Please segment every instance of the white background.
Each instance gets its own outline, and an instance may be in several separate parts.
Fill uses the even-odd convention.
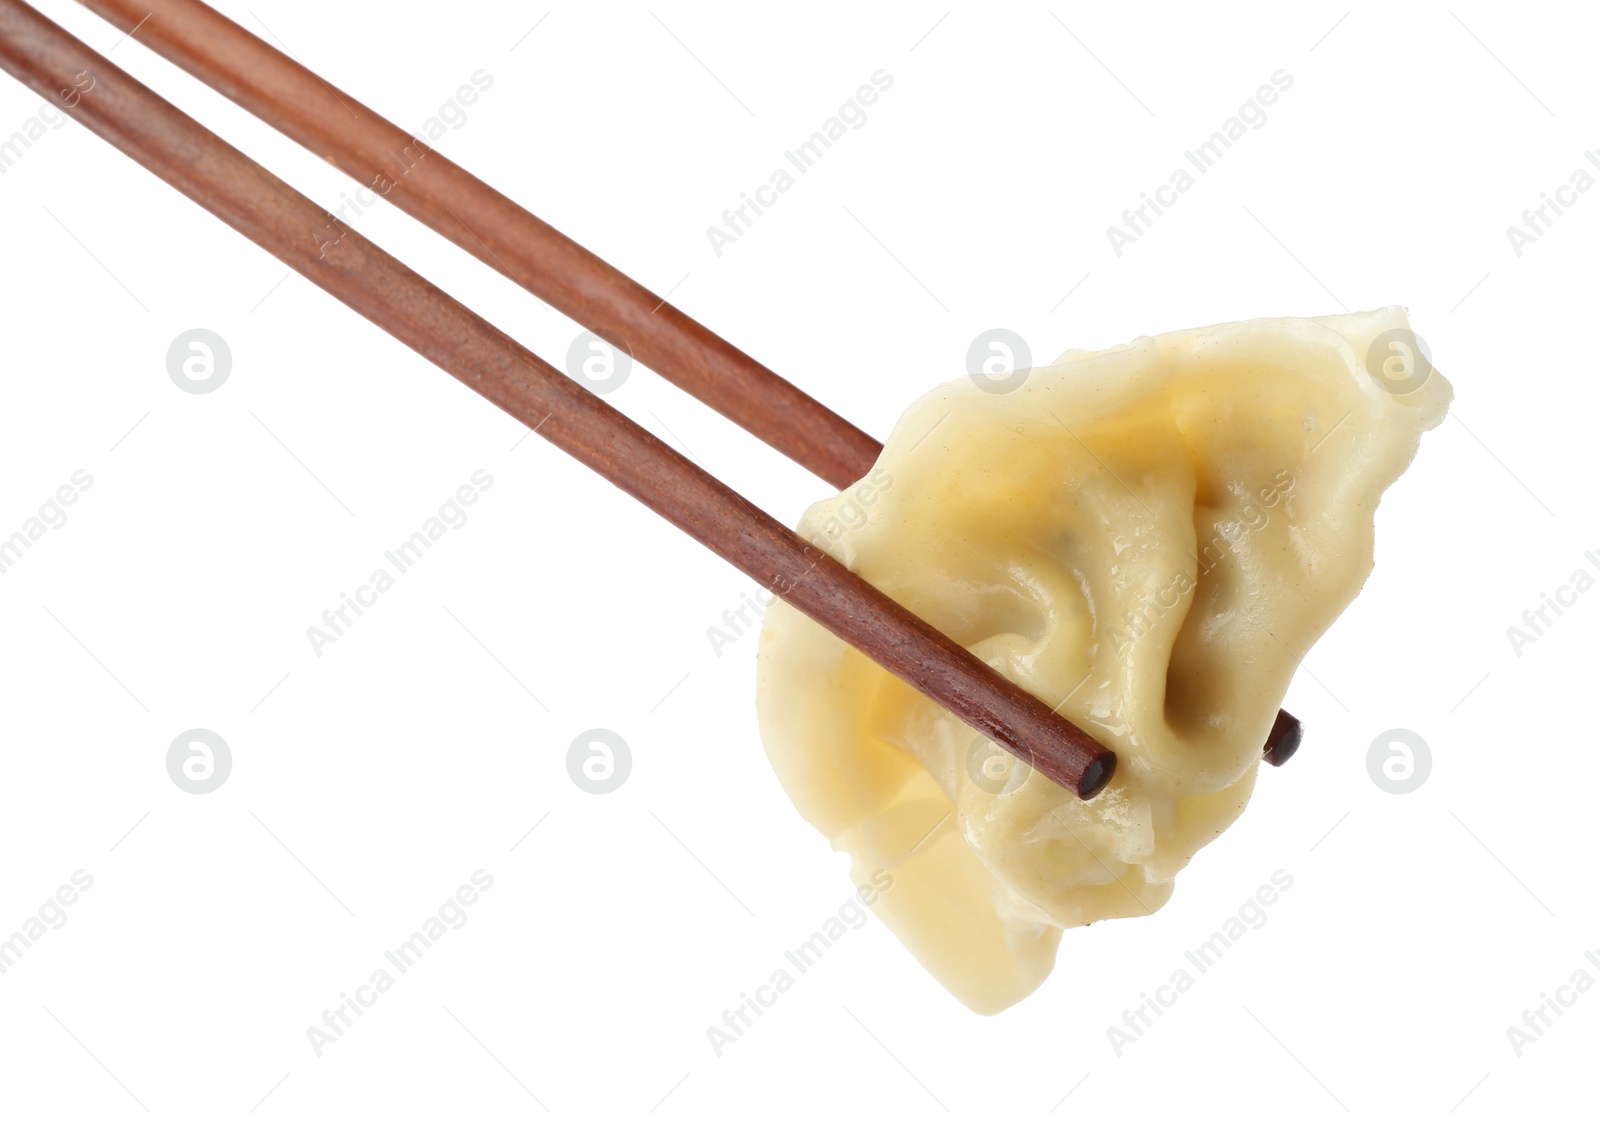
[[[1309,655],[1286,701],[1310,732],[1293,764],[1264,774],[1249,814],[1194,862],[1159,915],[1067,933],[1056,975],[1020,1006],[984,1020],[949,998],[875,920],[848,937],[720,1058],[705,1033],[847,898],[846,861],[796,815],[765,764],[753,713],[754,634],[715,657],[705,632],[754,585],[217,222],[75,124],[45,133],[0,178],[4,231],[0,532],[14,532],[78,468],[95,483],[0,581],[5,773],[0,789],[0,937],[82,868],[95,884],[0,980],[0,1115],[7,1119],[519,1119],[748,1114],[804,1119],[1080,1116],[1210,1111],[1232,1119],[1507,1119],[1590,1104],[1600,996],[1590,991],[1518,1058],[1505,1032],[1600,949],[1594,888],[1596,744],[1591,715],[1600,593],[1589,593],[1518,655],[1505,631],[1600,549],[1594,506],[1594,282],[1600,191],[1589,192],[1518,258],[1505,232],[1599,148],[1590,25],[1578,6],[1307,6],[693,6],[360,5],[254,0],[220,7],[405,127],[418,129],[481,67],[494,84],[437,147],[880,437],[929,385],[961,376],[968,343],[995,325],[1023,333],[1037,356],[1224,320],[1407,304],[1458,402],[1378,512],[1377,569],[1360,599]],[[828,489],[647,371],[608,399],[788,522]],[[330,208],[352,187],[339,174],[74,5],[52,0],[43,10]],[[353,224],[559,365],[578,327],[391,208]],[[743,239],[716,256],[705,231],[880,67],[894,87]],[[1268,117],[1119,258],[1104,233],[1280,67],[1295,80]],[[337,645],[315,655],[305,632],[479,468],[495,486]],[[1295,883],[1255,930],[1119,1058],[1105,1033],[1280,867]],[[495,883],[447,936],[319,1059],[305,1033],[480,867]],[[589,796],[567,778],[568,743],[592,726],[622,734],[635,764],[620,791]],[[235,763],[221,789],[196,797],[167,777],[167,745],[193,726],[225,737]],[[1418,792],[1394,797],[1368,779],[1368,745],[1395,726],[1426,738],[1434,769]],[[167,345],[194,326],[227,339],[234,368],[217,392],[186,394],[166,374]],[[0,81],[0,137],[38,113],[38,96]]]

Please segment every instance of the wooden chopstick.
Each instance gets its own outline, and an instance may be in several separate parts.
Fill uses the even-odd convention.
[[[335,222],[326,211],[19,0],[0,0],[0,67],[292,268],[689,534],[843,639],[1065,788],[1088,800],[1109,782],[1117,760],[1111,751],[956,643],[804,540],[365,238]]]
[[[370,188],[445,237],[841,490],[866,477],[883,449],[875,439],[462,168],[270,44],[198,0],[78,0],[81,4]],[[1264,747],[1266,761],[1279,766],[1291,757],[1304,736],[1298,719],[1281,710]]]

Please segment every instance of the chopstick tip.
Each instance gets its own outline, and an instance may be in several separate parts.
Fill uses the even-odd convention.
[[[1117,760],[1115,753],[1109,749],[1104,749],[1092,759],[1084,770],[1078,783],[1076,791],[1080,798],[1087,801],[1099,794],[1110,782],[1116,772]]]
[[[1304,730],[1299,720],[1285,710],[1280,710],[1269,733],[1265,746],[1264,758],[1271,765],[1280,766],[1287,762],[1295,753],[1302,743]]]

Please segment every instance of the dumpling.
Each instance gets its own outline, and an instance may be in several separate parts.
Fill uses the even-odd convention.
[[[1120,765],[1108,789],[1085,803],[1027,767],[784,602],[773,602],[764,620],[757,666],[760,734],[779,779],[802,815],[851,858],[856,883],[886,871],[893,885],[872,904],[884,922],[946,988],[976,1012],[995,1013],[1031,993],[1050,972],[1063,928],[1153,912],[1169,899],[1176,874],[1242,812],[1250,796],[1262,747],[1298,661],[1358,592],[1373,565],[1373,516],[1380,496],[1414,458],[1422,433],[1442,421],[1452,390],[1421,352],[1400,307],[1352,315],[1248,321],[1148,337],[1103,352],[1070,352],[1002,394],[965,379],[933,390],[906,410],[866,480],[805,512],[799,532],[1117,751]]]

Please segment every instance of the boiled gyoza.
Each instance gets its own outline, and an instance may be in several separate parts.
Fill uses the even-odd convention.
[[[806,512],[799,532],[1117,751],[1120,764],[1109,788],[1087,803],[1026,768],[944,710],[789,606],[774,602],[763,623],[757,703],[768,756],[799,811],[852,860],[857,883],[888,870],[895,888],[873,904],[880,917],[949,991],[978,1012],[996,1012],[1030,993],[1050,972],[1063,928],[1148,913],[1169,899],[1177,872],[1241,813],[1251,793],[1262,745],[1299,659],[1357,593],[1372,567],[1373,510],[1447,409],[1451,389],[1417,349],[1401,308],[1313,319],[1257,320],[1148,337],[1104,352],[1070,352],[1002,394],[965,379],[931,391],[902,415],[869,479]]]

